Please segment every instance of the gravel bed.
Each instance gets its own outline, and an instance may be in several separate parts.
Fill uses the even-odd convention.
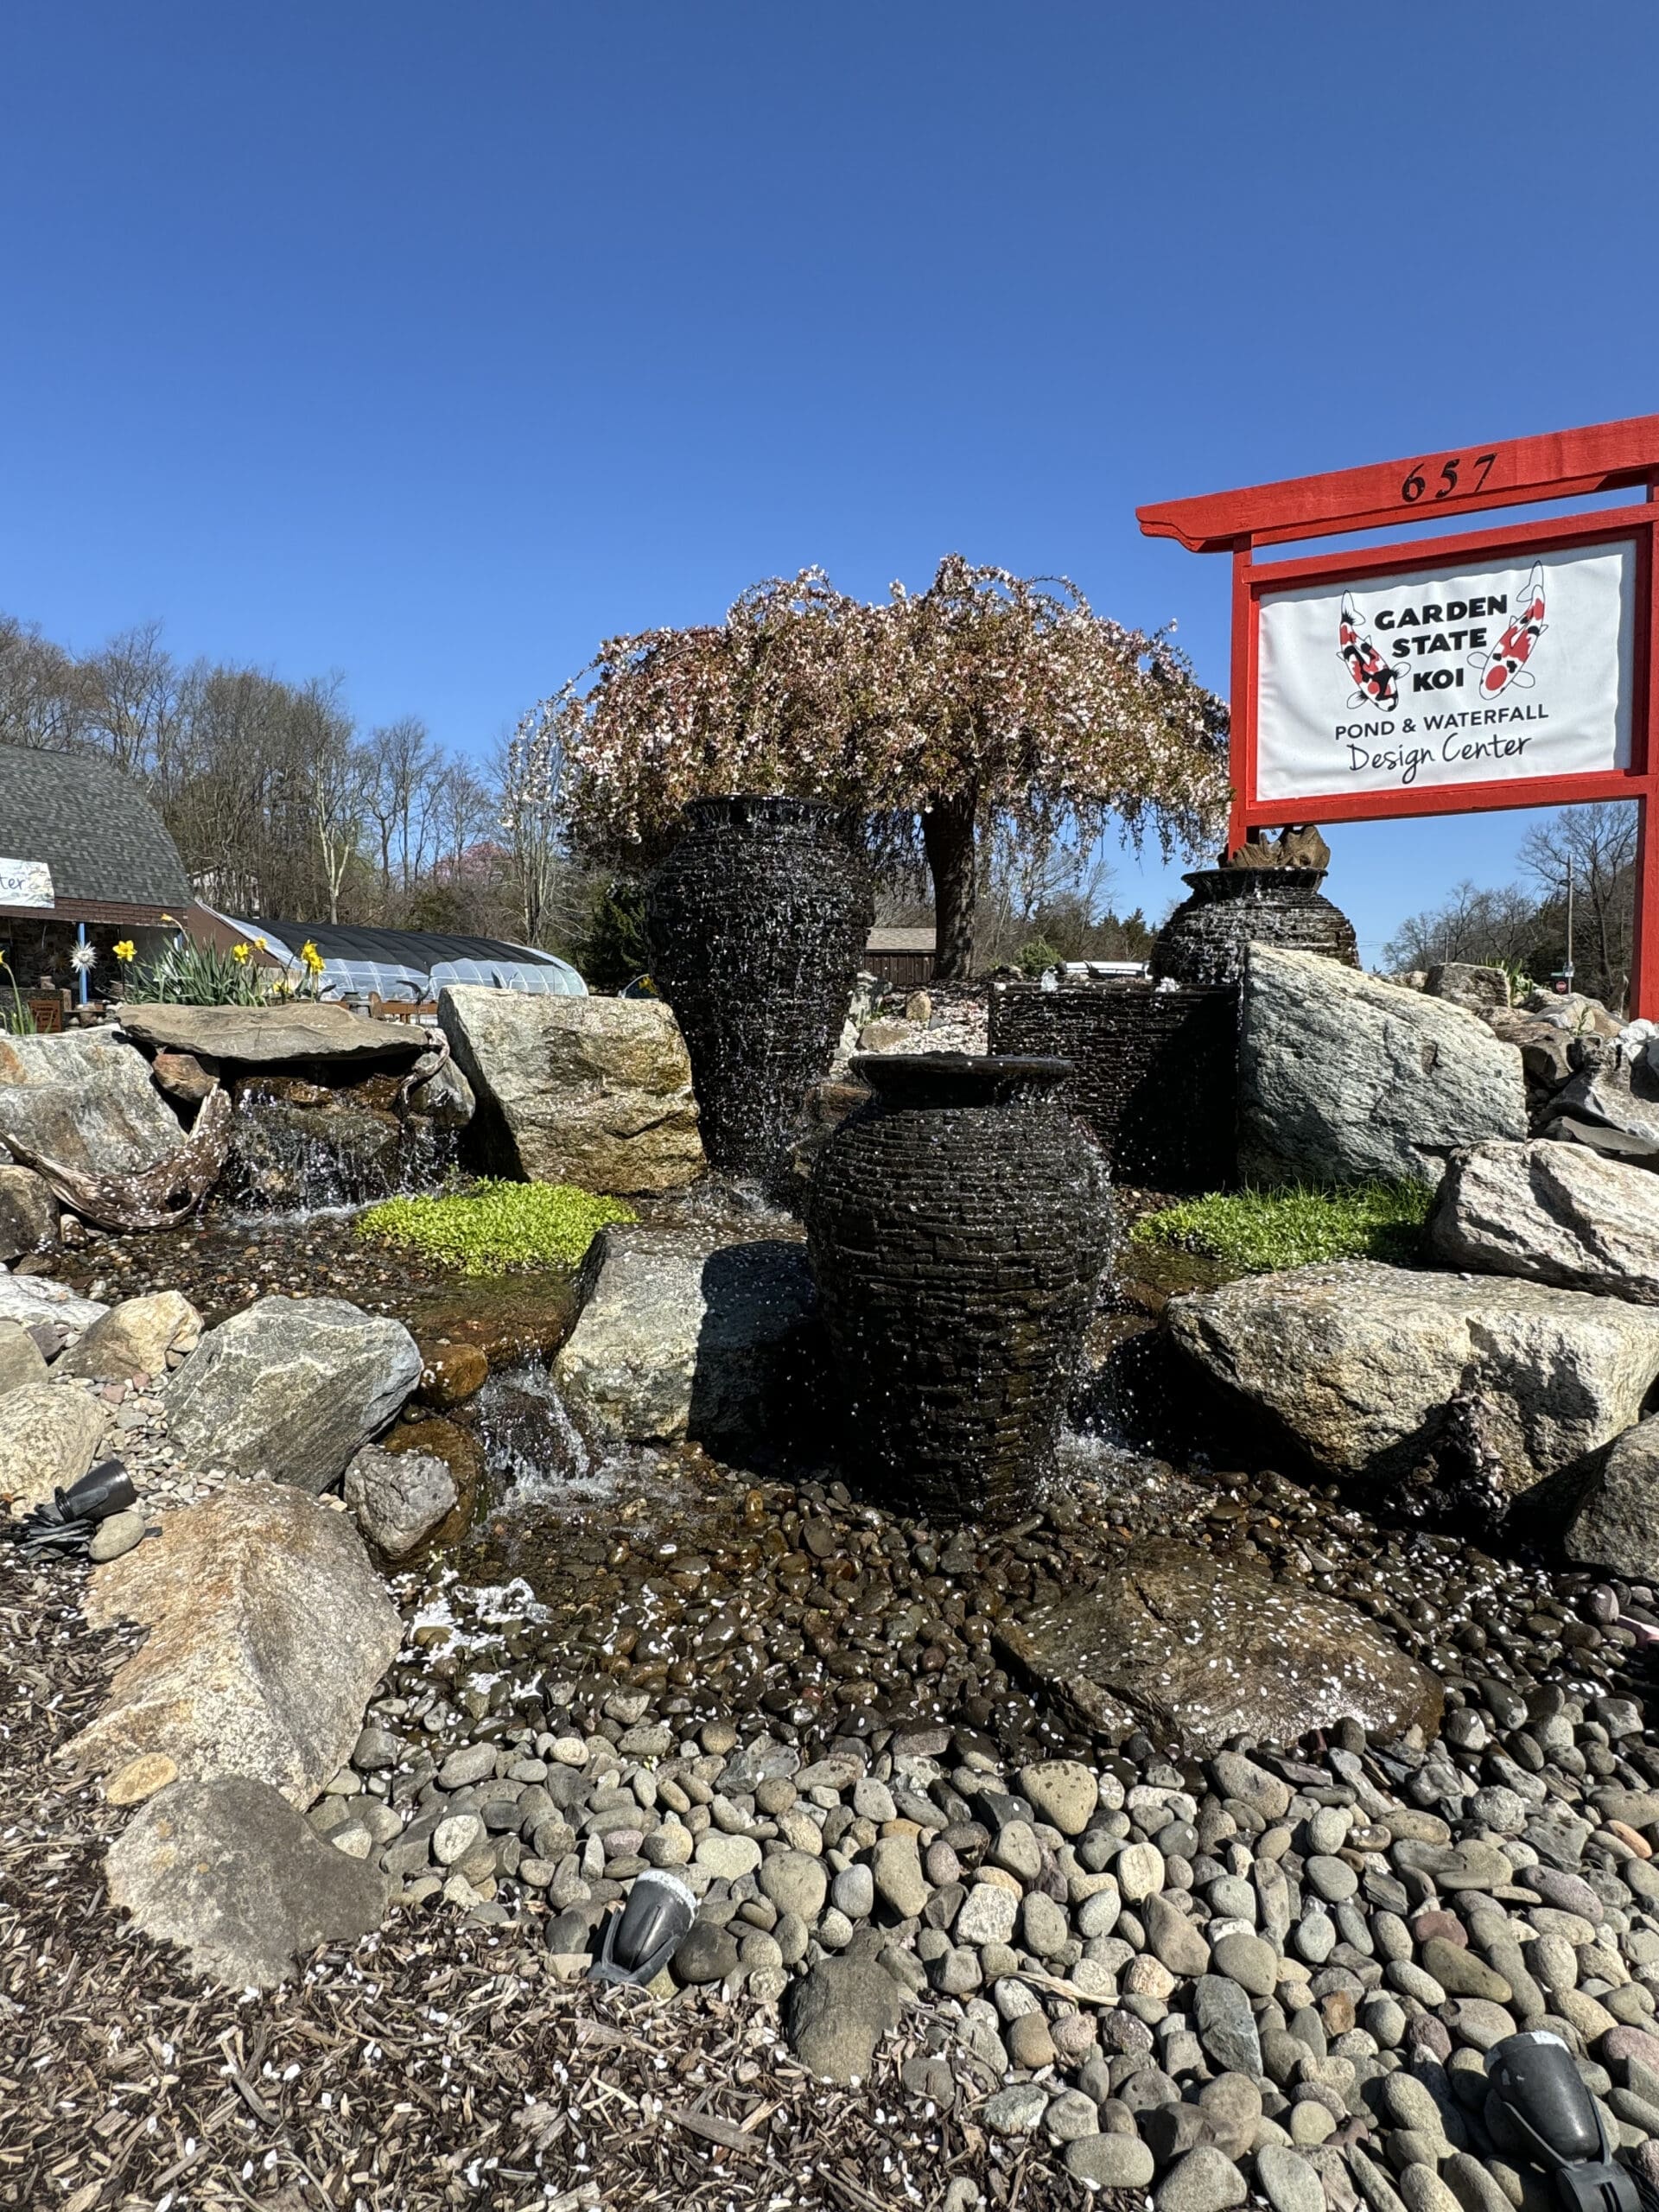
[[[160,1948],[126,1929],[104,1900],[99,1862],[119,1818],[90,1790],[63,1791],[49,1777],[50,1752],[92,1713],[130,1638],[90,1637],[78,1614],[79,1568],[21,1569],[6,1561],[0,1574],[0,2204],[26,2212],[185,2212],[185,2207],[262,2206],[268,2212],[423,2212],[459,2206],[578,2212],[591,2207],[823,2207],[863,2212],[910,2203],[960,2212],[980,2202],[1043,2212],[1093,2201],[1032,2146],[988,2135],[971,2097],[947,2114],[907,2095],[901,2079],[914,2031],[884,2050],[866,2087],[842,2090],[812,2079],[783,2049],[773,2009],[711,1991],[667,2012],[650,1996],[557,1980],[540,1945],[469,1915],[393,1912],[381,1937],[351,1952],[322,1949],[298,1982],[263,1998],[206,1990],[181,1978]]]

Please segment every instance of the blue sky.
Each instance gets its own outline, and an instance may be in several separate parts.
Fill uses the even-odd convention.
[[[1226,564],[1138,536],[1138,502],[1659,410],[1650,120],[1659,17],[1632,0],[1350,10],[1289,0],[1126,6],[849,0],[812,10],[751,0],[613,0],[607,7],[288,0],[281,8],[56,3],[9,11],[0,38],[4,82],[0,605],[77,645],[159,615],[176,651],[247,658],[295,677],[338,667],[365,724],[416,711],[451,746],[483,750],[613,631],[715,616],[748,580],[817,561],[849,590],[925,582],[943,551],[1075,577],[1099,607],[1136,625],[1173,619],[1206,679],[1225,688]],[[1337,830],[1332,883],[1373,959],[1393,924],[1465,875],[1501,880],[1527,823],[1514,816]],[[1173,877],[1122,865],[1116,898],[1161,911]]]

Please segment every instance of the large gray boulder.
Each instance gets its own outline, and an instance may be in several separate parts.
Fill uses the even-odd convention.
[[[1556,1538],[1569,1560],[1645,1583],[1659,1577],[1659,1418],[1650,1418],[1630,1428],[1549,1486],[1548,1495],[1537,1493],[1532,1532],[1543,1539]]]
[[[130,1619],[149,1632],[116,1673],[106,1707],[72,1743],[72,1755],[83,1770],[108,1772],[149,1752],[167,1755],[186,1779],[237,1773],[270,1784],[302,1809],[345,1763],[357,1738],[368,1698],[400,1644],[401,1624],[348,1514],[320,1503],[295,1488],[261,1483],[238,1486],[161,1517],[161,1535],[94,1572],[83,1605],[89,1625],[104,1629]]]
[[[187,1140],[178,1117],[152,1081],[148,1061],[132,1043],[111,1030],[30,1037],[0,1034],[0,1149],[12,1143],[19,1152],[84,1175],[130,1174],[150,1169],[180,1152]]]
[[[781,1395],[799,1370],[800,1334],[817,1310],[816,1290],[804,1244],[773,1237],[732,1243],[695,1230],[614,1226],[604,1231],[596,1281],[576,1327],[555,1359],[554,1378],[569,1408],[587,1426],[603,1434],[634,1441],[733,1443],[753,1437],[771,1425],[780,1409]]]
[[[530,995],[474,986],[447,986],[439,997],[439,1020],[459,1067],[478,1097],[477,1133],[497,1168],[535,1181],[574,1183],[590,1190],[630,1195],[677,1188],[696,1179],[705,1168],[689,1058],[672,1011],[660,1000]]]
[[[1239,1734],[1287,1747],[1310,1731],[1354,1717],[1375,1737],[1386,1739],[1416,1724],[1433,1732],[1444,1702],[1437,1680],[1352,1606],[1224,1561],[1198,1548],[1153,1539],[1137,1543],[1124,1563],[1091,1592],[1048,1600],[1020,1619],[998,1623],[998,1649],[1054,1694],[1084,1726],[1122,1736],[1135,1726],[1207,1756]]]
[[[168,1004],[135,1004],[122,1007],[119,1024],[125,1034],[153,1050],[187,1052],[207,1061],[264,1067],[327,1060],[334,1063],[414,1061],[427,1047],[427,1034],[415,1023],[372,1020],[359,1015],[339,1001],[292,1001],[268,1006],[185,1006]]]
[[[1490,1139],[1525,1137],[1529,1129],[1520,1054],[1465,1008],[1363,973],[1319,955],[1251,945],[1243,988],[1239,1060],[1239,1161],[1243,1180],[1269,1185],[1307,1182],[1350,1185],[1378,1179],[1436,1182],[1450,1151]]]
[[[105,1860],[111,1899],[153,1939],[181,1946],[191,1971],[235,1989],[272,1986],[289,1978],[319,1942],[352,1942],[381,1926],[390,1891],[385,1874],[324,1842],[291,1803],[259,1780],[228,1774],[174,1783],[149,1799],[111,1847]]]
[[[1415,1471],[1439,1441],[1453,1397],[1472,1397],[1481,1407],[1483,1439],[1506,1495],[1515,1497],[1609,1440],[1637,1421],[1659,1370],[1659,1313],[1626,1301],[1503,1277],[1469,1277],[1352,1262],[1253,1277],[1170,1301],[1169,1332],[1178,1350],[1223,1389],[1268,1419],[1309,1460],[1332,1476],[1393,1478]]]
[[[170,1440],[197,1464],[321,1491],[339,1478],[353,1453],[392,1420],[421,1377],[422,1360],[414,1339],[402,1324],[336,1299],[272,1297],[262,1300],[202,1336],[199,1347],[164,1387]]]
[[[1577,1146],[1540,1139],[1522,1143],[1491,1143],[1452,1155],[1429,1224],[1429,1238],[1437,1255],[1451,1267],[1508,1275],[1659,1306],[1659,1175]]]

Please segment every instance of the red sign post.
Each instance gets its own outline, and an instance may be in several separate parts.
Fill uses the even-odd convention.
[[[1141,507],[1142,531],[1233,558],[1230,850],[1256,829],[1322,819],[1336,822],[1633,799],[1638,817],[1630,1012],[1659,1018],[1659,855],[1651,849],[1659,788],[1659,574],[1653,540],[1659,518],[1659,415]],[[1258,562],[1257,548],[1626,487],[1640,491],[1641,504],[1308,559]]]

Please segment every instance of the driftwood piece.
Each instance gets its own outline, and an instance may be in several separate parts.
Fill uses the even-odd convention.
[[[201,1205],[221,1173],[231,1141],[232,1117],[230,1096],[218,1086],[204,1099],[189,1136],[179,1150],[147,1169],[124,1174],[94,1175],[67,1168],[29,1150],[15,1137],[8,1137],[6,1148],[19,1162],[40,1175],[60,1201],[85,1219],[101,1228],[132,1231],[174,1226]]]

